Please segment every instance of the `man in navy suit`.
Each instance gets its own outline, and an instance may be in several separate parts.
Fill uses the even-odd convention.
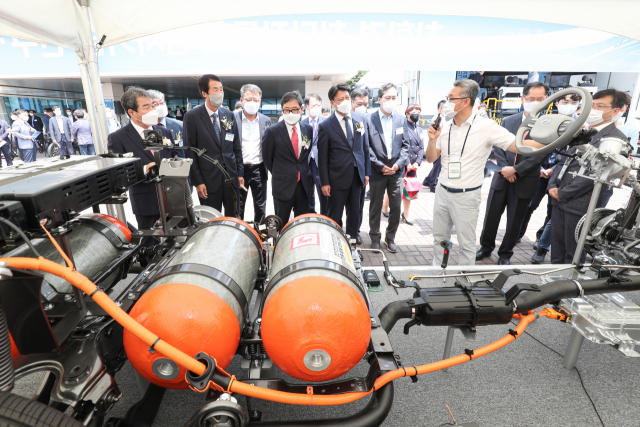
[[[239,136],[238,125],[232,112],[222,106],[224,95],[223,86],[219,78],[212,74],[204,74],[198,81],[198,88],[202,97],[206,100],[205,104],[190,110],[183,116],[184,145],[206,150],[208,156],[219,161],[229,175],[234,181],[232,190],[224,182],[224,175],[215,165],[191,152],[187,152],[188,156],[194,159],[190,173],[191,183],[196,187],[201,204],[209,206],[220,211],[224,204],[224,215],[229,216],[235,216],[234,195],[234,190],[237,197],[239,186],[244,186],[244,171],[241,142]]]
[[[272,175],[272,193],[274,200],[275,213],[282,221],[283,225],[288,223],[292,209],[295,217],[308,213],[309,197],[313,191],[313,183],[309,171],[308,157],[311,147],[313,135],[313,129],[309,126],[299,122],[303,111],[303,99],[298,91],[284,93],[281,99],[281,106],[284,119],[266,130],[264,134],[262,152],[265,165]]]
[[[318,136],[318,165],[323,194],[328,197],[327,209],[329,217],[342,227],[342,219],[345,208],[347,212],[346,233],[355,239],[357,235],[361,189],[368,184],[370,173],[369,146],[365,140],[364,119],[362,115],[351,111],[350,88],[344,84],[339,84],[330,88],[328,96],[337,112],[319,125]]]
[[[49,122],[50,126],[48,130],[52,142],[58,145],[60,154],[63,155],[70,155],[75,154],[72,142],[73,137],[72,134],[72,121],[66,117],[63,116],[60,107],[53,106],[54,116]]]
[[[174,143],[171,133],[164,128],[157,126],[157,112],[153,106],[151,98],[147,91],[137,87],[132,87],[121,96],[121,103],[130,119],[129,124],[108,135],[108,151],[116,153],[132,153],[136,157],[140,158],[144,166],[144,173],[148,173],[150,167],[155,165],[154,155],[151,150],[145,150],[143,142],[144,130],[151,129],[160,129],[165,137],[170,139]],[[148,183],[135,185],[129,189],[129,194],[133,212],[136,217],[138,229],[145,230],[151,229],[160,216],[159,204],[155,184]],[[169,158],[176,153],[163,149],[160,154],[161,158]],[[153,238],[149,237],[143,241],[143,246],[151,246],[157,241]]]
[[[244,169],[244,179],[247,192],[241,190],[239,214],[243,220],[248,192],[251,189],[254,207],[254,222],[260,223],[265,218],[266,208],[268,172],[263,160],[262,147],[262,139],[266,128],[271,125],[271,119],[258,112],[261,104],[262,91],[257,85],[247,84],[240,88],[242,107],[239,111],[234,112],[235,120],[238,125],[238,136],[242,146],[242,158]]]
[[[321,184],[318,171],[318,165],[317,161],[318,155],[317,142],[318,124],[327,119],[322,114],[322,98],[317,93],[308,93],[304,100],[305,106],[308,116],[301,123],[311,126],[313,130],[312,149],[308,157],[310,169],[313,181],[317,190],[320,206],[319,210],[322,215],[327,215],[327,197],[322,194]],[[314,193],[312,188],[312,192],[309,198],[309,212],[317,213]]]
[[[371,249],[380,249],[381,234],[380,229],[380,220],[385,193],[389,195],[389,219],[385,235],[385,241],[389,252],[396,252],[395,236],[400,222],[402,189],[409,146],[408,141],[403,135],[405,116],[395,111],[398,101],[398,89],[393,83],[386,83],[379,88],[378,93],[380,108],[378,112],[365,116],[365,139],[368,143],[371,165],[371,198],[369,208],[369,219],[371,243]]]
[[[352,110],[359,113],[364,116],[368,115],[367,110],[369,103],[369,91],[364,88],[356,88],[350,94],[352,105]],[[362,224],[365,199],[370,198],[366,191],[367,187],[366,186],[361,188],[358,231],[357,230],[356,241],[359,245],[363,244],[360,234],[360,229]]]

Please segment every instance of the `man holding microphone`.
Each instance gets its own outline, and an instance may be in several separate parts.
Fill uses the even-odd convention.
[[[485,165],[493,146],[517,153],[513,134],[490,119],[477,116],[472,107],[480,89],[475,80],[463,79],[455,82],[447,97],[443,110],[444,115],[453,119],[436,130],[432,125],[428,131],[429,140],[425,152],[427,161],[432,163],[440,157],[442,166],[435,194],[433,225],[434,253],[433,265],[441,265],[443,253],[439,243],[444,240],[450,240],[452,227],[456,227],[457,239],[460,246],[459,265],[475,265],[476,230]],[[538,148],[544,146],[533,141],[524,141],[526,145]]]

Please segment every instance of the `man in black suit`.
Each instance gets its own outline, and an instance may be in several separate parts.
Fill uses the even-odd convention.
[[[339,84],[330,88],[328,96],[336,112],[319,125],[318,136],[318,165],[323,194],[328,197],[327,211],[329,217],[342,227],[343,211],[347,209],[346,233],[355,239],[358,227],[361,189],[368,184],[370,173],[369,147],[364,136],[364,119],[362,115],[351,111],[350,88],[344,84]]]
[[[262,149],[262,139],[266,129],[271,125],[271,119],[258,112],[261,105],[262,91],[257,85],[247,84],[240,88],[242,108],[234,113],[235,119],[242,147],[242,157],[244,168],[244,180],[247,191],[240,191],[240,205],[239,210],[240,218],[244,219],[245,207],[249,189],[252,193],[254,212],[254,222],[260,223],[265,219],[267,195],[268,173],[263,160]]]
[[[272,193],[274,200],[275,213],[282,221],[283,225],[288,223],[292,209],[295,217],[309,212],[309,198],[313,191],[313,183],[309,168],[308,157],[312,146],[313,130],[311,126],[299,122],[303,111],[303,99],[298,91],[284,93],[281,99],[281,106],[284,119],[276,124],[267,128],[264,134],[262,152],[265,165],[272,175]]]
[[[309,212],[316,213],[318,211],[323,215],[327,216],[327,197],[322,194],[320,178],[319,178],[317,158],[318,157],[317,142],[318,124],[327,119],[322,114],[322,97],[316,93],[308,93],[304,100],[306,110],[308,115],[301,123],[311,126],[313,130],[312,148],[308,158],[311,175],[317,191],[320,206],[316,212],[315,194],[313,191],[309,198]]]
[[[238,196],[239,186],[244,186],[244,170],[242,152],[242,148],[236,121],[232,112],[222,106],[224,95],[223,86],[219,78],[212,74],[204,74],[198,81],[198,88],[202,97],[206,99],[205,104],[190,110],[183,117],[184,146],[188,146],[205,149],[208,156],[219,161],[225,168],[230,177],[234,179],[233,191],[225,184],[223,173],[213,164],[190,151],[186,154],[194,160],[190,172],[191,183],[196,187],[201,204],[209,206],[221,211],[224,204],[224,216],[235,216],[234,195]]]
[[[357,112],[366,118],[368,114],[367,109],[369,105],[369,91],[364,88],[353,89],[350,95],[352,103],[352,111]],[[370,193],[367,192],[367,186],[361,188],[358,232],[357,230],[356,240],[357,244],[361,245],[364,244],[360,235],[360,231],[363,219],[364,206],[365,200],[370,199]]]
[[[390,253],[396,252],[395,236],[400,222],[403,180],[405,175],[405,165],[408,157],[409,141],[403,136],[406,117],[396,111],[398,92],[397,87],[392,83],[387,83],[378,88],[378,95],[380,110],[365,117],[365,140],[369,147],[371,167],[371,198],[369,208],[369,218],[371,245],[371,249],[380,249],[381,232],[380,227],[380,220],[385,193],[389,196],[389,219],[385,234],[385,242]]]
[[[130,120],[129,124],[108,135],[108,151],[116,153],[132,153],[136,157],[140,158],[144,166],[144,173],[148,173],[150,167],[156,165],[152,150],[145,150],[143,142],[144,130],[151,129],[160,129],[164,137],[175,143],[171,133],[165,128],[157,126],[157,112],[147,91],[137,87],[132,87],[123,94],[120,101]],[[136,217],[138,229],[145,230],[151,229],[160,216],[159,204],[155,184],[149,183],[135,185],[128,190],[133,212]],[[170,158],[177,153],[164,149],[160,153],[161,158]],[[143,242],[143,246],[151,246],[157,242],[155,238],[147,237]]]
[[[43,147],[44,141],[44,124],[42,119],[38,116],[36,114],[35,110],[29,110],[29,118],[28,123],[37,131],[41,133],[36,139],[39,145]]]
[[[577,249],[575,234],[576,227],[579,221],[587,212],[594,188],[594,180],[571,175],[580,171],[581,166],[577,159],[559,155],[559,160],[549,181],[548,191],[553,206],[550,224],[552,228],[551,237],[551,264],[571,264]],[[593,96],[592,109],[586,122],[590,129],[596,129],[597,133],[592,139],[590,144],[597,148],[605,137],[612,137],[626,140],[626,135],[616,128],[613,118],[624,108],[627,98],[625,93],[611,88],[596,92]],[[604,197],[604,188],[600,191],[597,207],[601,207]],[[584,263],[587,254],[583,251],[579,262]],[[568,154],[574,154],[577,148],[572,148]],[[592,175],[589,171],[585,175]]]
[[[546,156],[528,157],[505,151],[497,147],[493,147],[493,152],[501,169],[494,174],[488,199],[483,229],[480,239],[481,247],[476,254],[476,260],[480,260],[491,255],[495,247],[495,240],[501,217],[507,208],[507,222],[505,234],[498,252],[500,265],[508,265],[519,236],[522,223],[526,215],[530,201],[536,195],[538,184],[541,174],[541,166]],[[503,120],[502,125],[515,136],[523,120],[536,105],[544,101],[547,97],[549,88],[543,82],[536,82],[525,85],[522,99],[525,112],[510,116]]]

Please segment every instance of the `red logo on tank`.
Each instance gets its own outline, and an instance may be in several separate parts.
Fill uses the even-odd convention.
[[[291,241],[291,250],[304,246],[319,245],[319,233],[306,233],[293,237]]]

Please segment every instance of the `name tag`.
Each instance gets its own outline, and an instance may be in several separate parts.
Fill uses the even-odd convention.
[[[233,141],[234,137],[234,134],[228,133],[225,136],[225,140],[228,141]]]
[[[400,135],[403,134],[404,130],[403,128],[397,128],[396,131],[396,135]]]
[[[461,177],[461,162],[450,162],[448,165],[448,178],[451,179],[460,179]]]

